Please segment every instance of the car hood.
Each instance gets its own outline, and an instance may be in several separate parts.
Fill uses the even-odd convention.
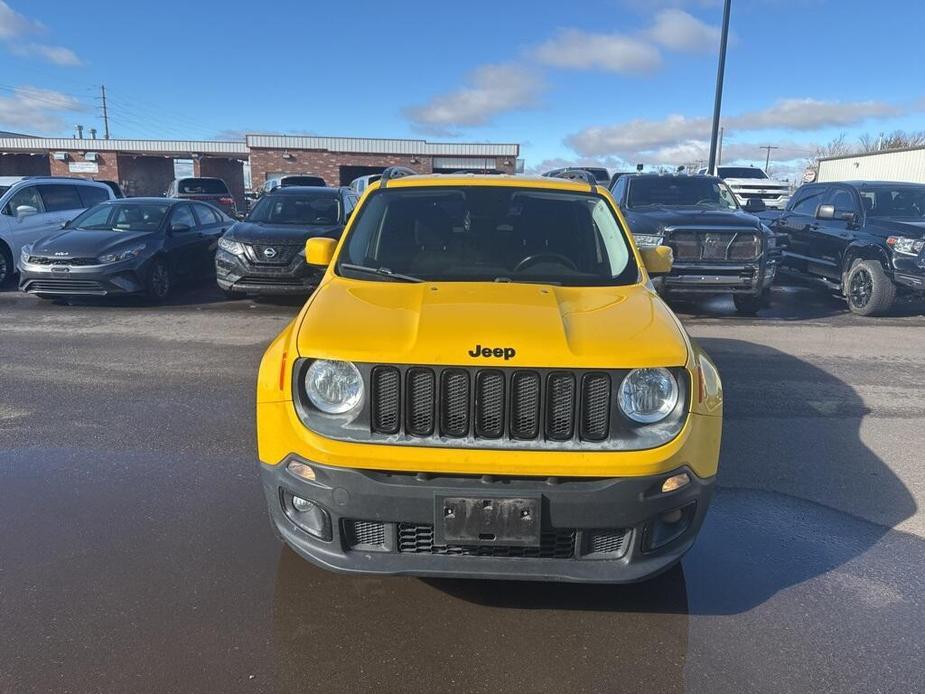
[[[309,238],[319,236],[338,238],[343,229],[343,225],[278,225],[243,221],[233,225],[224,236],[229,239],[247,243],[259,243],[298,244],[303,243]]]
[[[67,229],[42,239],[33,245],[32,254],[37,255],[66,257],[95,257],[118,250],[132,248],[145,242],[155,236],[157,232],[120,232]]]
[[[719,229],[723,227],[759,227],[759,221],[755,216],[740,210],[714,210],[691,207],[682,207],[672,208],[665,207],[661,208],[650,208],[643,211],[625,210],[624,214],[633,233],[660,233],[665,227],[678,226],[707,226]]]
[[[925,220],[917,221],[899,219],[881,218],[869,218],[868,226],[870,230],[877,229],[884,235],[891,235],[904,236],[914,238],[925,238]]]
[[[522,367],[631,368],[649,366],[681,366],[687,362],[689,342],[676,318],[655,293],[643,285],[587,288],[511,283],[410,283],[361,281],[335,277],[316,290],[304,313],[297,337],[300,356],[347,360],[358,362]],[[472,356],[477,347],[506,350],[507,357]]]

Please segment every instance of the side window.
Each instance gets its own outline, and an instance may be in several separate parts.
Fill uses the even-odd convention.
[[[76,187],[82,201],[82,207],[89,208],[101,202],[109,199],[109,192],[98,186],[81,185]]]
[[[210,226],[220,222],[220,218],[209,206],[202,204],[195,204],[194,207],[196,216],[198,219],[201,226]]]
[[[827,189],[823,187],[813,187],[815,188],[805,189],[798,192],[798,197],[792,209],[793,213],[809,216],[814,216],[819,205],[823,203],[825,195]]]
[[[189,205],[182,205],[175,208],[171,216],[170,227],[171,231],[180,231],[185,225],[187,231],[195,227],[196,223]]]
[[[622,204],[622,200],[624,195],[627,183],[627,176],[621,176],[616,182],[613,187],[612,194],[618,204]]]
[[[83,209],[84,206],[77,190],[77,186],[69,184],[43,184],[38,186],[42,198],[44,202],[46,212],[52,212],[68,210]]]
[[[847,188],[837,187],[831,189],[825,200],[825,204],[831,204],[835,209],[835,215],[837,219],[842,215],[848,213],[858,213],[857,204],[852,194]]]
[[[30,206],[35,208],[40,213],[45,212],[45,208],[37,186],[29,186],[19,189],[10,199],[6,208],[2,211],[11,216],[16,216],[16,211],[19,206]]]

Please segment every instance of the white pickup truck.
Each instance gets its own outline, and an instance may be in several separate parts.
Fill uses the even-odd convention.
[[[717,166],[718,174],[734,193],[739,203],[744,206],[747,200],[756,198],[762,200],[767,208],[778,209],[785,209],[790,197],[790,188],[787,183],[773,180],[760,168],[748,166]],[[707,168],[698,170],[698,174],[707,174]]]

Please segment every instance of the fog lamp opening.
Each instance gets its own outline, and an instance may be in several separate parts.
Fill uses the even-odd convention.
[[[332,523],[329,513],[321,506],[313,501],[284,492],[283,497],[283,509],[289,519],[301,529],[310,535],[323,541],[332,541]]]
[[[690,483],[691,479],[688,473],[684,472],[668,477],[662,484],[661,489],[661,493],[667,493],[675,491],[682,488]]]
[[[692,502],[682,507],[663,512],[647,524],[644,531],[643,550],[650,551],[658,549],[670,543],[684,535],[690,527],[695,516],[696,508],[696,502]]]

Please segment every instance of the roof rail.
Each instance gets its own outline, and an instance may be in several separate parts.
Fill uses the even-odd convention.
[[[386,188],[388,181],[412,175],[417,175],[417,172],[409,168],[400,166],[395,166],[384,169],[379,180],[380,188]]]
[[[571,169],[555,174],[556,177],[568,180],[580,180],[589,184],[592,192],[595,192],[598,184],[597,180],[591,172],[581,169]]]

